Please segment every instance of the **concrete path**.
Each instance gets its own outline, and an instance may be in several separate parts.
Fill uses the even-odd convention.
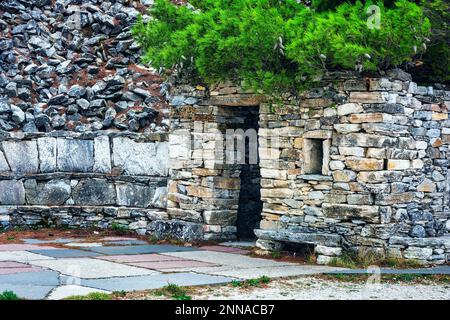
[[[22,298],[31,299],[61,299],[75,295],[83,295],[93,292],[134,291],[160,288],[170,283],[185,286],[219,284],[265,276],[274,277],[284,277],[330,273],[366,273],[366,270],[352,270],[322,266],[306,265],[251,257],[245,247],[252,243],[230,243],[198,247],[167,245],[150,245],[138,239],[122,237],[106,237],[91,243],[81,238],[56,239],[49,241],[33,239],[25,239],[23,244],[0,245],[0,293],[7,290],[13,291]],[[416,269],[406,273],[450,273],[450,267],[441,267],[437,269]],[[382,273],[389,273],[393,271],[382,269]]]

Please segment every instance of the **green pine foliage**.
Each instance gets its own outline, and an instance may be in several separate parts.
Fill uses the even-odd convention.
[[[132,32],[145,51],[144,62],[179,76],[186,76],[208,84],[223,80],[241,81],[243,85],[268,92],[297,91],[318,81],[324,73],[330,70],[359,70],[374,72],[404,64],[425,51],[425,40],[430,34],[430,23],[420,6],[410,1],[400,0],[386,7],[382,1],[355,1],[351,3],[336,1],[335,7],[318,9],[308,7],[294,0],[197,0],[191,1],[193,7],[173,5],[169,0],[156,0],[151,12],[152,19],[146,22],[140,17]],[[379,5],[381,12],[380,29],[370,29],[367,25],[367,7],[374,4]]]

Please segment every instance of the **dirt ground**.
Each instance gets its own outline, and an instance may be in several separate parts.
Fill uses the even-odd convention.
[[[411,279],[399,279],[395,278],[383,279],[378,283],[366,279],[365,277],[357,279],[340,279],[327,276],[314,276],[312,277],[299,277],[287,279],[273,279],[266,285],[251,287],[243,287],[234,285],[195,287],[185,288],[187,296],[193,300],[297,300],[450,300],[450,276],[419,277]],[[173,297],[160,295],[159,291],[151,291],[147,292],[134,292],[117,299],[147,299],[151,300],[162,299],[173,299]]]

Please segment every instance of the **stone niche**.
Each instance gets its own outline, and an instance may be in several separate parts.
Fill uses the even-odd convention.
[[[245,202],[238,200],[251,192],[261,199],[253,206],[255,231],[258,247],[265,250],[279,249],[288,244],[311,245],[315,247],[319,263],[326,263],[346,250],[373,250],[382,255],[415,259],[424,263],[446,263],[450,252],[450,150],[450,93],[444,86],[424,87],[412,82],[409,75],[395,69],[383,78],[364,78],[349,75],[326,78],[320,87],[295,97],[288,94],[283,96],[283,103],[271,103],[268,98],[245,91],[231,84],[224,84],[208,89],[181,85],[172,87],[171,107],[172,127],[169,138],[170,170],[168,189],[168,215],[171,223],[154,222],[151,229],[162,234],[175,234],[186,239],[232,239],[240,236],[238,232],[239,221],[238,212]],[[231,126],[245,128],[245,117],[253,117],[258,110],[258,165],[253,168],[258,172],[253,178],[242,181],[242,166],[223,163],[224,132]]]

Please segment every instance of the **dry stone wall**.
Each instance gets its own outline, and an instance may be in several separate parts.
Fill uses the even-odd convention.
[[[224,155],[213,153],[223,142],[223,112],[232,117],[239,108],[259,106],[259,142],[260,192],[263,205],[260,224],[255,227],[258,247],[267,250],[280,249],[288,243],[314,245],[320,263],[326,263],[346,250],[372,250],[384,255],[414,259],[427,263],[443,263],[448,260],[450,245],[449,231],[450,227],[450,122],[449,118],[450,94],[443,86],[419,86],[411,80],[409,75],[399,70],[393,70],[382,78],[364,78],[347,74],[334,74],[332,78],[324,80],[323,85],[298,97],[284,95],[282,101],[269,102],[263,97],[246,92],[229,84],[213,88],[208,92],[199,87],[195,88],[180,86],[173,89],[172,103],[173,130],[170,140],[171,170],[168,194],[168,212],[173,228],[163,229],[168,232],[175,228],[180,234],[207,239],[227,239],[235,236],[237,193],[243,191],[238,172],[232,171],[216,162]],[[208,127],[196,132],[194,121]],[[201,158],[191,157],[200,152],[208,153]]]
[[[260,110],[260,136],[273,135],[279,136],[279,145],[267,146],[273,157],[265,156],[266,150],[260,148],[261,193],[264,204],[260,229],[256,231],[259,247],[267,249],[279,248],[284,242],[315,244],[319,263],[326,263],[345,249],[355,250],[365,248],[396,257],[402,257],[443,264],[448,258],[450,243],[448,233],[450,226],[450,175],[449,126],[450,92],[440,88],[417,86],[408,75],[396,70],[391,77],[372,79],[341,79],[304,95],[299,102],[284,104],[273,112],[270,105],[262,104]]]
[[[168,143],[166,134],[140,134],[113,132],[96,132],[79,134],[66,132],[54,132],[47,134],[29,134],[19,133],[2,135],[0,143],[0,221],[3,226],[31,226],[50,225],[76,227],[111,227],[114,223],[132,229],[139,229],[144,232],[149,221],[168,217],[164,210],[166,206],[167,165]]]

